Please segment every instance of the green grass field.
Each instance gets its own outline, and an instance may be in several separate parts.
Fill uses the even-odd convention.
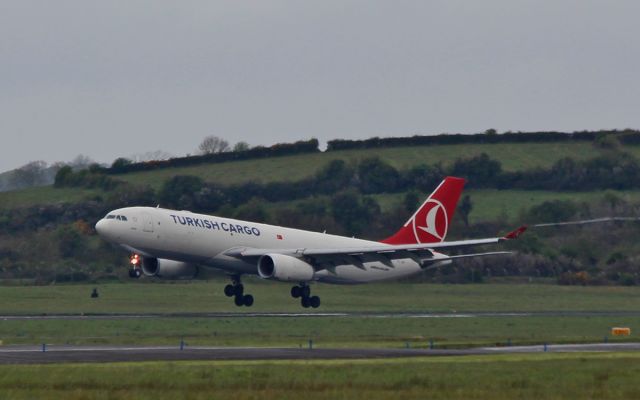
[[[399,316],[386,318],[378,316],[293,318],[295,317],[217,317],[213,318],[195,317],[151,317],[128,319],[34,320],[5,320],[0,326],[0,337],[4,344],[110,344],[179,345],[182,339],[189,345],[306,347],[311,339],[315,347],[330,348],[342,347],[387,348],[402,348],[408,345],[414,348],[427,348],[432,344],[437,348],[462,348],[511,344],[516,345],[552,343],[592,343],[603,342],[606,335],[609,342],[634,341],[633,337],[613,338],[610,334],[610,328],[616,326],[630,327],[636,333],[640,328],[640,318],[631,316],[527,316],[475,317],[459,315],[433,318]]]
[[[226,345],[293,346],[305,345],[310,338],[320,347],[401,347],[408,343],[414,347],[426,347],[430,339],[442,347],[463,347],[501,343],[530,343],[593,342],[602,341],[612,326],[629,326],[634,333],[640,331],[640,319],[632,316],[558,316],[543,314],[550,311],[574,311],[622,312],[640,309],[640,289],[625,287],[565,287],[550,285],[510,285],[504,284],[448,285],[388,283],[359,286],[341,286],[315,285],[314,292],[323,298],[323,306],[315,312],[387,312],[392,318],[381,318],[377,316],[296,318],[286,317],[217,318],[193,317],[158,317],[118,319],[44,320],[7,320],[0,322],[0,338],[5,344],[64,343],[175,344],[183,338],[190,344]],[[298,312],[303,309],[288,294],[289,285],[262,282],[246,279],[245,286],[256,297],[256,304],[251,309],[237,308],[221,293],[225,281],[172,284],[119,284],[97,285],[102,297],[94,300],[88,297],[93,286],[83,285],[32,287],[0,287],[0,314],[101,313],[270,312]],[[463,313],[473,311],[518,312],[538,312],[542,314],[528,317],[466,317]],[[457,315],[445,318],[419,318],[399,316],[399,312],[441,312]]]
[[[640,372],[640,354],[556,354],[481,356],[405,359],[367,360],[221,362],[157,362],[100,364],[0,366],[0,392],[3,398],[18,400],[38,398],[93,399],[296,399],[303,397],[307,399],[467,399],[632,399],[640,397],[640,388],[637,384],[637,377]]]
[[[408,283],[384,283],[351,286],[318,284],[313,286],[313,293],[322,297],[321,312],[365,311],[388,312],[456,312],[487,311],[506,312],[515,311],[530,312],[553,311],[640,311],[640,287],[586,287],[531,284],[481,284],[459,285]],[[262,312],[292,312],[301,310],[299,303],[289,296],[290,284],[269,282],[254,277],[243,279],[246,289],[256,297],[256,303],[251,309],[237,308],[222,293],[226,280],[165,283],[143,283],[75,285],[25,286],[0,286],[0,315],[15,314],[79,313],[142,313],[219,312],[251,311]],[[91,299],[89,295],[93,287],[97,287],[101,295],[99,299]]]

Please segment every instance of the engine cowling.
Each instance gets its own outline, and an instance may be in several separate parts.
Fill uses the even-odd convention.
[[[266,279],[273,279],[282,281],[303,282],[311,281],[314,277],[315,271],[311,265],[300,259],[295,257],[279,254],[267,254],[260,257],[258,261],[258,273],[261,278]]]
[[[144,257],[142,261],[142,264],[141,268],[145,276],[154,276],[167,279],[192,279],[197,275],[198,269],[196,265],[188,263],[165,259],[150,258]]]

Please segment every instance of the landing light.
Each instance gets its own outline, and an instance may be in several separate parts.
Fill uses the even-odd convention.
[[[140,260],[139,259],[139,255],[135,254],[130,257],[130,263],[135,266],[135,265],[139,264]]]

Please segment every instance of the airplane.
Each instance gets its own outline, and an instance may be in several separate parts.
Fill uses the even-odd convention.
[[[493,244],[516,238],[526,230],[526,225],[502,237],[452,241],[444,241],[465,183],[465,179],[447,176],[420,207],[394,235],[379,242],[310,231],[257,223],[156,207],[128,207],[111,211],[95,225],[95,230],[105,240],[115,244],[130,253],[130,277],[137,278],[143,275],[169,279],[189,279],[206,276],[213,270],[223,271],[231,277],[231,283],[225,286],[224,292],[227,297],[233,297],[237,306],[253,306],[253,295],[245,293],[241,275],[256,275],[264,279],[293,283],[290,293],[293,298],[299,298],[303,308],[320,307],[320,297],[311,295],[310,283],[354,284],[391,280],[421,274],[425,269],[438,268],[460,258],[511,254],[505,251],[450,255],[442,254],[441,250]]]

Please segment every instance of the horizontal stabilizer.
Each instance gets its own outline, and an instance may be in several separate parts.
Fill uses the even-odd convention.
[[[497,252],[490,252],[480,253],[466,254],[450,256],[436,258],[430,259],[423,261],[422,265],[436,264],[442,261],[449,261],[457,259],[466,258],[479,257],[501,255],[508,255],[513,254],[513,252],[505,251],[501,251]],[[431,266],[425,269],[430,269],[439,268],[438,264]]]

